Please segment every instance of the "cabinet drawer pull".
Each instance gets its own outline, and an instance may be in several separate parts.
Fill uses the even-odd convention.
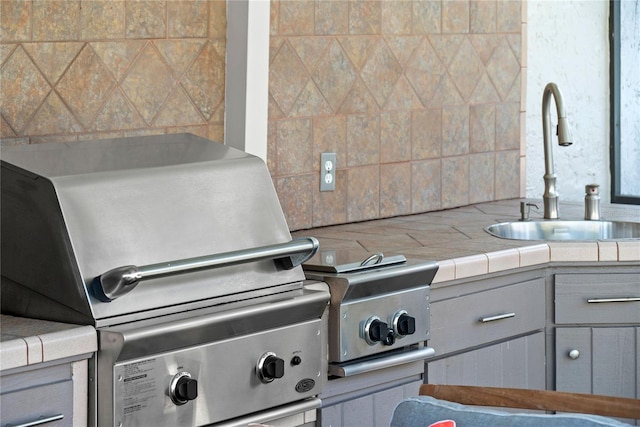
[[[588,299],[587,302],[590,303],[607,303],[628,302],[640,302],[640,297],[622,297],[620,298],[598,298]]]
[[[504,319],[511,318],[515,316],[515,313],[511,312],[513,313],[508,313],[492,316],[480,318],[480,322],[484,323],[491,322]]]
[[[42,425],[51,422],[61,420],[64,418],[64,414],[60,414],[56,415],[45,418],[42,417],[36,420],[20,424],[7,424],[6,427],[29,427]]]

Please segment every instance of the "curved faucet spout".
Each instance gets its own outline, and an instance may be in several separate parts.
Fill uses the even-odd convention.
[[[543,91],[542,106],[543,133],[544,143],[545,169],[544,182],[545,180],[545,191],[543,195],[544,211],[544,219],[558,219],[558,194],[556,191],[556,177],[554,169],[552,144],[550,108],[552,95],[555,101],[558,118],[557,132],[558,138],[558,142],[560,146],[568,146],[572,144],[569,134],[568,127],[568,121],[565,112],[562,94],[555,83],[548,83]]]

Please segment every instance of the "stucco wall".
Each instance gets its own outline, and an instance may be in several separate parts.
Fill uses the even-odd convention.
[[[555,82],[562,92],[574,144],[569,147],[558,147],[554,131],[553,148],[558,191],[562,200],[583,201],[585,184],[595,183],[600,184],[602,201],[610,201],[609,147],[609,56],[608,33],[609,2],[591,0],[568,1],[528,0],[527,5],[527,45],[528,57],[526,115],[527,162],[526,173],[526,196],[532,199],[541,199],[544,189],[544,163],[541,109],[542,92],[547,82]],[[552,125],[557,123],[554,105],[552,109]]]

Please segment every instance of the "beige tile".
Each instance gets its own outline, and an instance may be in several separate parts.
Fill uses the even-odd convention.
[[[415,90],[422,103],[426,106],[430,105],[431,101],[441,84],[442,79],[446,74],[446,67],[437,54],[428,39],[424,38],[421,44],[417,47],[413,57],[408,63],[405,70],[405,75]]]
[[[501,37],[486,67],[487,72],[495,86],[502,100],[506,100],[520,72],[520,64],[509,44],[506,37]],[[518,86],[518,96],[520,92]]]
[[[273,98],[283,112],[288,115],[296,100],[306,85],[308,80],[307,72],[294,50],[289,43],[284,43],[271,62],[269,69],[269,93]]]
[[[80,35],[80,22],[81,0],[37,0],[33,2],[33,16],[32,20],[33,28],[33,41],[39,41],[78,40]]]
[[[293,119],[279,121],[276,133],[277,137],[277,149],[278,167],[277,171],[278,175],[287,175],[313,171],[311,128],[311,119]]]
[[[520,160],[520,192],[519,197],[521,198],[525,198],[526,196],[526,157],[521,155]]]
[[[355,35],[362,34],[379,34],[381,29],[381,13],[382,11],[381,2],[377,1],[359,0],[349,1],[349,34]]]
[[[226,38],[227,23],[226,18],[227,13],[226,8],[226,1],[209,1],[209,23],[208,21],[209,29],[209,38],[222,39]],[[279,8],[272,3],[271,11],[272,18]],[[271,20],[273,27],[273,17]],[[272,30],[271,34],[273,34]]]
[[[393,111],[391,112],[382,112],[380,115],[380,163],[387,163],[407,161],[411,159],[411,140],[410,136],[411,116],[410,111]]]
[[[488,1],[472,1],[470,4],[470,33],[494,33],[496,29],[496,21],[497,7],[495,1]]]
[[[287,177],[277,179],[275,185],[280,203],[290,230],[306,229],[312,227],[312,194],[318,189],[315,185],[315,175],[299,175],[295,176]]]
[[[469,158],[466,156],[457,156],[459,157],[442,158],[442,208],[448,208],[466,205],[469,203]]]
[[[370,114],[377,114],[379,111],[379,107],[372,93],[362,79],[358,78],[355,81],[338,110],[338,114],[361,114],[365,113]]]
[[[166,25],[166,1],[142,0],[125,2],[125,20],[126,24],[125,31],[126,37],[131,39],[140,38],[161,38],[166,37],[167,30]]]
[[[442,135],[441,131],[442,123],[442,114],[440,109],[431,109],[427,110],[421,110],[413,111],[411,121],[412,149],[412,160],[419,160],[440,157],[442,152]]]
[[[325,56],[321,58],[312,75],[313,80],[322,94],[323,94],[331,106],[333,111],[337,111],[352,86],[357,75],[351,63],[337,42],[333,40]],[[296,3],[294,2],[284,2],[287,3]]]
[[[349,115],[347,118],[347,153],[346,166],[348,167],[378,164],[380,157],[379,148],[380,122],[378,113],[368,115]]]
[[[511,248],[513,249],[509,249],[487,253],[489,267],[488,271],[491,273],[492,272],[514,269],[520,267],[520,252],[515,248]]]
[[[125,1],[101,0],[93,0],[91,1],[83,1],[82,4],[80,16],[81,23],[80,24],[81,37],[83,40],[110,39],[121,39],[125,37]]]
[[[496,196],[496,200],[516,198],[520,196],[520,190],[518,185],[520,182],[520,159],[519,150],[496,152],[496,160],[495,167],[496,175],[495,177],[496,181],[495,186]]]
[[[598,261],[618,261],[618,246],[616,242],[602,241],[597,242],[598,246]]]
[[[25,366],[28,364],[27,352],[27,344],[24,339],[15,337],[7,337],[3,334],[2,342],[0,342],[0,352],[2,356],[0,359],[0,371]]]
[[[14,131],[19,135],[23,128],[28,124],[28,120],[36,111],[45,99],[51,88],[47,81],[40,73],[23,48],[18,47],[5,62],[2,68],[2,83],[0,87],[0,96],[3,100],[2,107],[2,115]],[[4,100],[14,100],[8,103]]]
[[[496,138],[495,149],[498,151],[520,149],[521,145],[520,120],[521,120],[520,107],[520,103],[502,103],[496,105]]]
[[[168,33],[168,37],[207,37],[208,33],[208,2],[203,0],[191,1],[182,1],[177,2],[173,1],[167,1]]]
[[[494,193],[495,157],[494,153],[482,153],[469,156],[469,203],[478,203],[494,200]]]
[[[598,261],[598,246],[597,242],[547,242],[550,249],[550,261]]]
[[[380,41],[369,58],[365,63],[360,74],[362,79],[375,98],[378,106],[384,106],[402,72],[402,67],[386,45],[386,44]]]
[[[412,191],[412,213],[417,213],[438,210],[441,208],[441,161],[438,159],[412,163],[411,175]]]
[[[97,337],[96,332],[92,326],[84,326],[72,329],[44,334],[39,336],[42,343],[42,348],[43,362],[65,358],[70,356],[96,352],[97,350]]]
[[[315,35],[343,35],[348,33],[348,14],[349,3],[345,1],[315,1]]]
[[[312,35],[314,31],[314,1],[308,0],[300,0],[296,1],[283,1],[279,2],[279,8],[278,35]]]
[[[511,33],[520,31],[520,27],[522,20],[521,1],[497,1],[497,32]]]
[[[439,268],[432,282],[433,283],[437,283],[449,281],[455,279],[455,264],[453,260],[446,260],[442,261],[438,261]]]
[[[3,42],[16,41],[27,41],[31,38],[32,24],[32,2],[29,0],[4,0],[0,2],[0,32]]]
[[[456,274],[456,279],[460,279],[470,277],[477,276],[488,273],[488,257],[484,254],[477,255],[473,255],[459,258],[454,258],[453,261],[455,265]]]
[[[409,214],[411,210],[411,205],[410,201],[411,193],[411,166],[409,162],[404,163],[384,164],[380,166],[380,217],[390,217]]]
[[[51,84],[55,84],[63,73],[70,65],[80,51],[84,43],[74,42],[54,42],[52,43],[26,43],[22,45],[32,58],[39,69]]]
[[[428,0],[424,1],[414,1],[412,11],[412,27],[415,34],[437,34],[441,33],[441,23],[442,7],[440,1],[432,0]]]
[[[442,2],[442,33],[450,33],[463,34],[469,32],[470,10],[469,1],[455,0],[450,0]]]
[[[521,65],[524,69],[528,67],[528,44],[527,40],[528,36],[528,24],[524,22],[521,26]]]
[[[25,133],[33,136],[37,135],[56,134],[72,132],[79,132],[83,130],[82,126],[77,121],[73,115],[62,101],[56,92],[52,91],[33,117],[26,128]]]
[[[535,245],[517,248],[520,255],[520,267],[523,267],[548,263],[550,260],[550,250],[548,244],[539,244]]]
[[[470,100],[472,94],[480,78],[484,72],[483,64],[476,51],[468,39],[464,39],[461,44],[459,50],[449,66],[448,71],[461,95],[465,101]]]
[[[347,173],[347,221],[350,222],[373,219],[379,216],[379,166],[366,166],[364,167],[350,168]]]
[[[460,106],[443,106],[442,113],[442,156],[452,156],[469,154],[469,130],[470,114],[468,105]]]
[[[488,152],[494,150],[496,137],[496,106],[493,104],[485,104],[483,105],[473,105],[469,107],[470,134],[469,147],[472,153]]]
[[[382,27],[381,29],[383,34],[410,34],[411,30],[412,10],[412,1],[403,0],[390,2],[388,1],[383,1],[381,14],[382,18]],[[320,3],[325,3],[321,1]]]
[[[618,261],[640,261],[640,241],[637,240],[633,241],[618,241]]]

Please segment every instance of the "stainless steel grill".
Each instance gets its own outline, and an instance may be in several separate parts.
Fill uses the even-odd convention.
[[[330,297],[326,283],[306,279],[300,264],[315,253],[319,244],[313,237],[292,240],[265,164],[256,157],[189,134],[70,143],[58,143],[2,148],[2,312],[8,314],[96,326],[100,350],[91,363],[90,425],[113,426],[244,424],[307,411],[318,406],[326,370],[326,308]]]

